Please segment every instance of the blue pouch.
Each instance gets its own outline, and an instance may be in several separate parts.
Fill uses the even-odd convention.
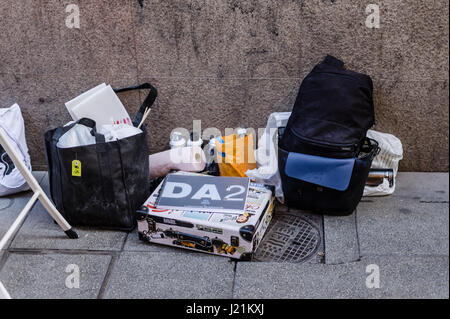
[[[355,158],[337,159],[297,153],[289,152],[285,167],[285,174],[290,177],[310,183],[340,191],[345,191],[349,186],[355,163]]]
[[[378,152],[378,143],[371,139],[366,139],[357,157],[341,158],[331,158],[308,154],[286,151],[282,147],[278,147],[278,162],[284,197],[284,203],[289,207],[301,210],[306,210],[323,214],[336,215],[349,215],[355,210],[363,194],[365,184],[373,158]]]

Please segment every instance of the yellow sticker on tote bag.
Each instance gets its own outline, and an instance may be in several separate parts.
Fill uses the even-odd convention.
[[[78,160],[73,160],[72,163],[72,176],[81,177],[81,162]]]

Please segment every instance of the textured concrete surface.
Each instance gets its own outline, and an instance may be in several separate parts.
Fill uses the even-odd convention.
[[[125,253],[121,254],[112,271],[104,298],[159,298],[170,299],[177,298],[198,299],[221,298],[231,298],[232,293],[233,273],[234,264],[225,258],[194,253],[182,254],[154,253]]]
[[[356,227],[356,215],[354,213],[348,216],[325,216],[323,217],[325,249],[325,263],[330,264],[336,264],[352,262],[359,260],[360,256],[358,239],[358,235]]]
[[[51,220],[37,204],[6,251],[0,252],[0,278],[14,298],[232,298],[448,298],[448,253],[448,174],[401,173],[398,178],[397,190],[394,195],[380,198],[365,198],[358,207],[356,217],[324,217],[325,260],[316,258],[301,264],[265,262],[231,262],[226,258],[166,247],[146,244],[138,240],[136,231],[127,235],[120,232],[103,232],[87,229],[77,229],[82,238],[70,241]],[[80,289],[67,289],[64,284],[68,275],[65,271],[67,265],[72,263],[79,266],[81,273]],[[11,223],[21,208],[16,204],[0,211],[0,225],[3,230]],[[366,266],[376,264],[380,274],[380,288],[367,288],[365,283],[368,275]],[[278,204],[275,209],[286,214],[296,211]],[[49,183],[44,174],[37,172],[37,176],[42,176],[41,185],[46,189]],[[0,198],[0,208],[9,205],[11,197]],[[21,202],[32,196],[29,192],[22,194]]]
[[[448,196],[449,183],[448,174],[403,173],[398,175],[396,192],[390,197],[366,198],[359,205],[357,209],[357,224],[361,255],[374,254],[387,254],[402,255],[407,253],[412,255],[421,254],[441,254],[448,255],[449,251],[449,211]]]
[[[235,285],[233,298],[252,298],[256,299],[273,298],[391,298],[448,298],[449,294],[448,289],[449,284],[448,269],[448,255],[437,257],[397,257],[381,256],[366,258],[357,263],[350,263],[337,265],[285,264],[279,264],[275,267],[270,263],[237,263]],[[380,288],[367,288],[366,283],[367,276],[366,267],[373,264],[378,266],[380,277]]]
[[[37,255],[14,253],[10,253],[0,273],[0,279],[8,290],[12,298],[19,299],[51,298],[64,299],[73,298],[80,299],[97,297],[106,274],[111,257],[106,255],[102,255],[52,254],[54,253]],[[79,288],[68,288],[66,285],[66,279],[73,271],[66,272],[67,265],[77,265],[79,270]]]
[[[41,136],[45,130],[62,124],[69,119],[63,103],[99,83],[107,82],[116,87],[149,80],[158,87],[159,97],[148,122],[151,152],[165,150],[171,129],[182,126],[191,130],[193,118],[202,120],[202,127],[233,128],[240,125],[256,128],[264,126],[268,114],[275,111],[286,111],[291,109],[302,78],[328,53],[343,59],[349,68],[370,74],[373,78],[377,121],[376,129],[394,134],[403,141],[406,154],[400,169],[411,171],[448,171],[448,70],[448,0],[427,1],[380,1],[380,30],[365,27],[367,1],[334,0],[328,1],[220,0],[205,1],[199,0],[144,0],[144,8],[139,7],[137,0],[115,0],[100,2],[73,0],[80,7],[80,29],[68,29],[65,25],[65,3],[61,1],[1,1],[0,68],[0,108],[17,102],[22,106],[33,165],[41,169],[45,163]],[[145,93],[121,94],[130,113],[134,112]]]
[[[3,236],[9,228],[9,227],[21,211],[25,206],[29,200],[31,195],[31,191],[28,191],[14,194],[5,198],[0,199],[0,238],[4,237]],[[33,172],[33,175],[39,183],[40,183],[46,174],[46,172],[38,171],[40,172]]]
[[[357,223],[361,255],[367,255],[368,253],[379,254],[388,254],[401,255],[406,253],[414,255],[417,254],[449,254],[449,238],[448,234],[449,226],[449,204],[407,204],[403,203],[401,207],[397,206],[380,205],[377,207],[376,203],[362,203],[357,211]]]
[[[53,253],[36,255],[32,254],[10,253],[0,273],[0,279],[8,290],[12,298],[17,299],[33,299],[37,298],[42,299],[66,299],[73,298],[75,299],[96,298],[99,292],[107,271],[111,258],[110,256],[102,255],[55,254]],[[66,285],[66,278],[73,273],[72,267],[66,272],[68,265],[74,265],[78,266],[79,272],[79,288],[68,288]]]
[[[405,201],[424,203],[449,203],[449,175],[440,173],[404,173],[400,172],[397,177],[397,183],[394,196],[388,196],[379,201],[379,204],[391,205],[391,201],[398,201],[401,203]]]

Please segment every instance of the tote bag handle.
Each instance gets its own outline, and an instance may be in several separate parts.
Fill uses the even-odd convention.
[[[118,93],[123,92],[135,90],[148,89],[150,90],[142,105],[141,106],[135,116],[133,123],[134,126],[137,127],[141,121],[146,110],[152,106],[157,97],[157,90],[154,86],[147,82],[140,85],[135,86],[131,86],[122,88],[114,89],[114,92]]]

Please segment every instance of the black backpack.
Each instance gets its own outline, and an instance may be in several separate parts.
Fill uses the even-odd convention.
[[[378,143],[374,140],[366,138],[367,131],[374,123],[375,119],[372,93],[374,92],[370,76],[343,69],[343,62],[331,56],[327,56],[323,62],[318,64],[305,78],[302,83],[290,117],[279,143],[279,167],[286,204],[293,207],[338,215],[351,213],[356,207],[361,198],[372,161],[378,150]]]

